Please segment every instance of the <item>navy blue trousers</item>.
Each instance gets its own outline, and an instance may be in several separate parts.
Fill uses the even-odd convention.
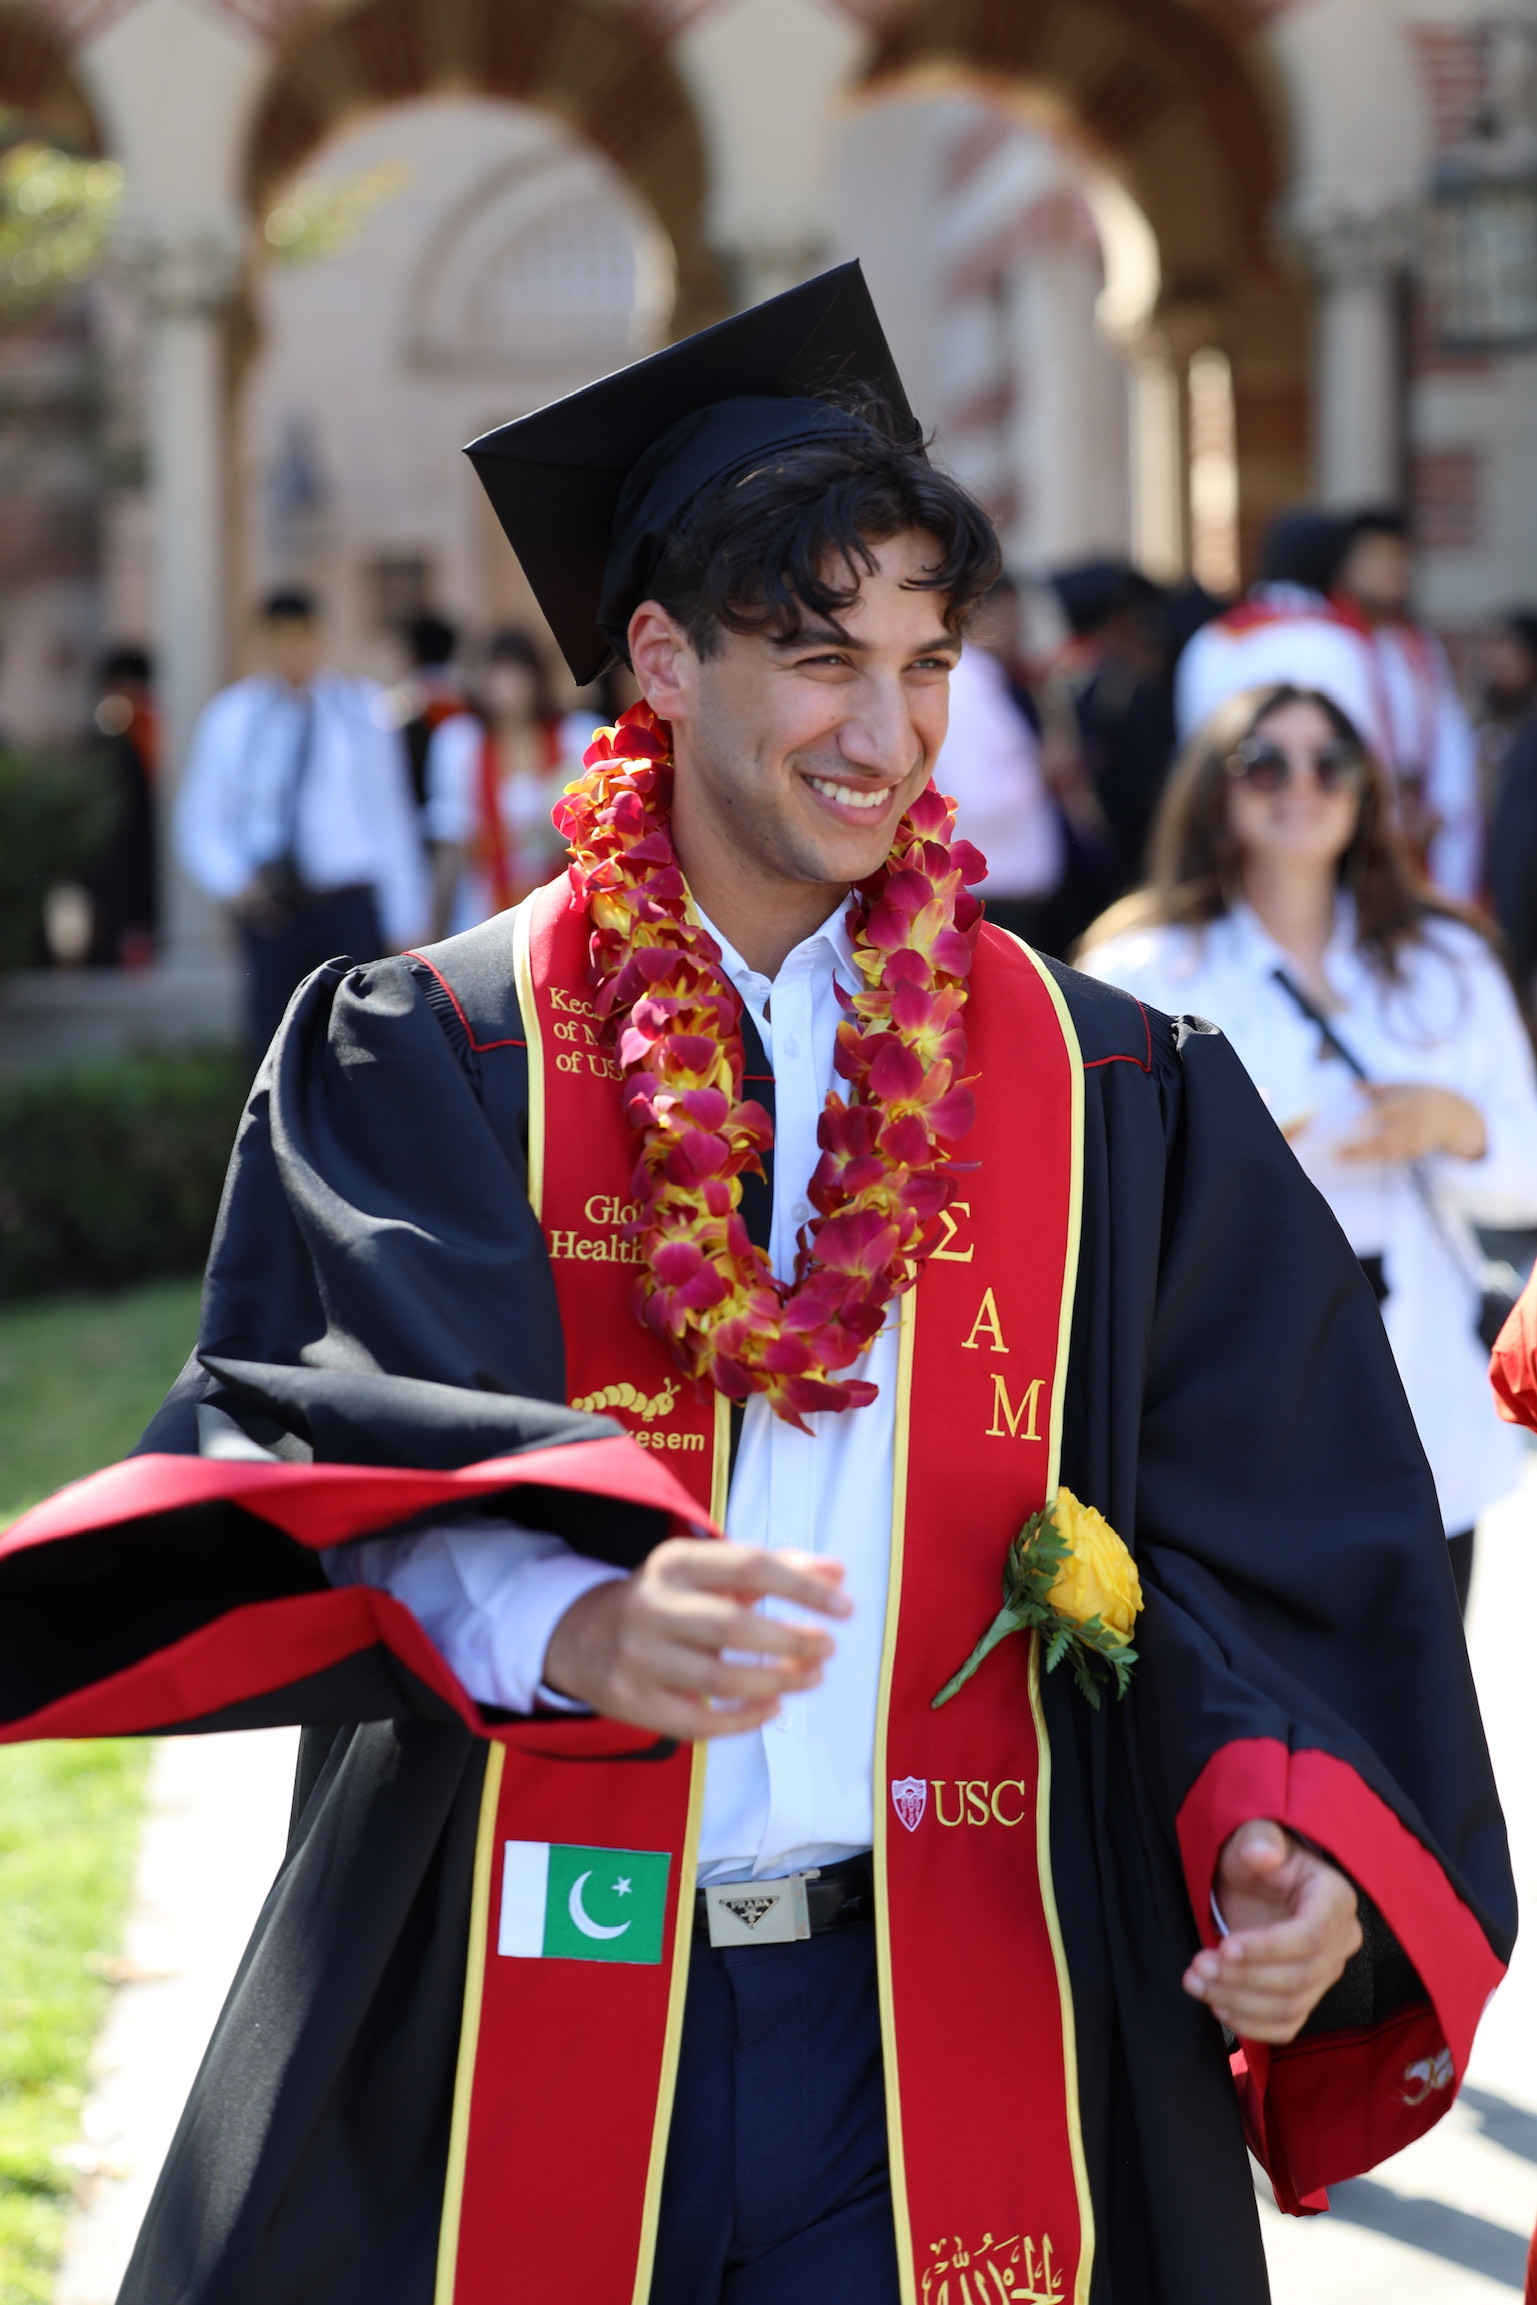
[[[715,1949],[699,1940],[693,1952],[660,2217],[651,2305],[808,2305],[808,2300],[836,2299],[839,2305],[899,2305],[891,2206],[873,1927],[857,1926],[786,1945]]]

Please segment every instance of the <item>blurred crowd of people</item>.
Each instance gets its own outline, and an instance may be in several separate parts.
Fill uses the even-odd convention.
[[[1519,1479],[1521,1440],[1494,1412],[1486,1378],[1488,1349],[1537,1246],[1537,1077],[1530,1034],[1537,934],[1537,615],[1515,610],[1491,632],[1482,664],[1463,668],[1482,711],[1474,720],[1439,638],[1413,616],[1410,539],[1397,512],[1370,508],[1347,520],[1300,509],[1274,524],[1258,580],[1243,600],[1221,612],[1187,593],[1164,594],[1129,568],[1103,564],[1063,572],[1055,588],[1073,638],[1031,677],[1022,677],[1016,623],[998,658],[1035,770],[1031,806],[1060,833],[1048,870],[1008,892],[1004,923],[1163,1011],[1224,1031],[1350,1241],[1377,1300],[1436,1480],[1454,1580],[1466,1606],[1478,1515]],[[963,829],[985,842],[985,822],[965,809],[969,765],[946,751],[940,778],[961,790]]]
[[[1404,519],[1389,508],[1343,518],[1303,509],[1273,523],[1255,586],[1226,608],[1193,585],[1160,588],[1126,561],[1094,560],[1054,573],[1047,598],[1004,579],[981,611],[955,675],[940,783],[957,798],[962,828],[989,858],[989,911],[1046,952],[1066,957],[1096,918],[1143,877],[1155,815],[1180,749],[1230,693],[1276,679],[1321,689],[1339,704],[1389,779],[1395,828],[1413,867],[1451,899],[1485,906],[1498,921],[1525,997],[1537,979],[1537,609],[1511,611],[1456,677],[1440,639],[1412,615],[1412,557]],[[204,713],[177,802],[176,847],[191,876],[232,915],[247,958],[253,1050],[263,1046],[288,994],[318,956],[380,949],[462,928],[515,901],[559,866],[549,809],[591,738],[635,693],[621,670],[578,711],[556,707],[547,654],[527,631],[493,631],[468,654],[447,619],[424,614],[403,632],[404,678],[390,692],[326,666],[320,603],[291,588],[269,596],[259,616],[262,668],[220,694]],[[121,650],[106,666],[98,724],[134,791],[94,906],[90,959],[131,965],[153,952],[153,714],[148,660]]]
[[[1005,756],[1032,833],[1010,829],[1004,875],[990,875],[989,898],[1016,908],[1009,924],[1063,957],[1103,908],[1142,879],[1154,815],[1181,748],[1234,691],[1280,681],[1321,689],[1338,703],[1382,767],[1392,789],[1395,830],[1414,869],[1448,897],[1485,907],[1500,925],[1526,999],[1537,974],[1537,607],[1501,615],[1455,671],[1440,638],[1413,614],[1413,560],[1406,519],[1395,508],[1368,508],[1345,517],[1302,507],[1277,518],[1264,541],[1258,579],[1242,599],[1225,607],[1193,585],[1159,587],[1126,562],[1096,560],[1058,571],[1050,580],[1050,611],[1066,636],[1032,650],[1026,630],[1038,605],[1005,581],[979,621],[959,675],[941,781],[959,797],[968,834],[986,849]],[[996,723],[985,765],[973,728]],[[1000,707],[1006,695],[1014,710],[1006,733]],[[986,690],[992,718],[971,697]]]
[[[248,1053],[255,1069],[295,988],[316,966],[342,952],[361,959],[463,929],[516,902],[559,869],[562,854],[550,811],[598,726],[633,699],[616,674],[587,711],[556,709],[546,659],[530,634],[512,628],[491,633],[464,667],[456,628],[436,614],[417,617],[401,635],[409,668],[391,691],[327,666],[320,604],[307,592],[286,588],[267,597],[259,615],[262,667],[217,695],[201,717],[175,805],[178,856],[193,879],[229,914],[246,963]]]
[[[1537,609],[1512,609],[1455,671],[1441,640],[1414,615],[1410,535],[1397,510],[1369,507],[1348,518],[1299,508],[1272,524],[1254,586],[1226,607],[1192,586],[1161,588],[1125,561],[1095,560],[1056,572],[1046,597],[1003,579],[978,614],[956,669],[938,783],[956,798],[959,829],[988,856],[987,911],[1002,926],[1171,1012],[1208,1018],[1228,1035],[1347,1234],[1377,1296],[1438,1482],[1457,1585],[1466,1598],[1476,1517],[1515,1480],[1516,1435],[1492,1417],[1484,1351],[1537,1241],[1537,1083],[1529,1034],[1537,981]],[[549,812],[591,739],[636,693],[619,670],[576,711],[556,706],[546,654],[524,630],[491,632],[467,658],[449,621],[423,615],[402,635],[408,668],[393,691],[327,666],[319,603],[287,589],[262,605],[262,668],[216,696],[202,717],[175,807],[175,841],[185,869],[230,916],[244,950],[253,1070],[299,981],[338,952],[362,958],[468,927],[515,902],[561,867]],[[91,889],[93,960],[131,964],[153,950],[155,730],[148,661],[124,650],[107,663],[97,726],[126,796],[120,835]]]

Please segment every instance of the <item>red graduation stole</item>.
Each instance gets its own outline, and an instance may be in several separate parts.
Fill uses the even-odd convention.
[[[1007,1545],[1055,1487],[1081,1193],[1082,1071],[1074,1033],[1052,979],[1015,939],[983,929],[966,1016],[979,1119],[960,1151],[975,1167],[915,1290],[903,1297],[891,1570],[874,1783],[877,1932],[895,2221],[905,2305],[1087,2305],[1094,2232],[1078,2116],[1073,2010],[1049,1867],[1050,1764],[1034,1639],[1008,1642],[942,1712],[929,1703],[996,1612]],[[595,2305],[646,2305],[692,1936],[697,1828],[706,1748],[669,1750],[643,1732],[592,1719],[530,1723],[502,1733],[489,1755],[476,1861],[467,1983],[435,2305],[504,2305],[508,2296],[580,2295]],[[724,1518],[730,1414],[723,1398],[696,1399],[631,1308],[637,1250],[624,1239],[634,1155],[587,985],[587,918],[564,877],[530,896],[512,917],[518,993],[529,1044],[529,1194],[550,1248],[574,1404],[614,1414],[640,1444],[659,1451],[717,1524]]]

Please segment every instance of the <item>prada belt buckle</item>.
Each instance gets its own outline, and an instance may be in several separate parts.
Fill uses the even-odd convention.
[[[705,1892],[709,1942],[715,1947],[794,1942],[811,1936],[806,1890],[807,1881],[817,1877],[816,1870],[773,1879],[706,1885]]]

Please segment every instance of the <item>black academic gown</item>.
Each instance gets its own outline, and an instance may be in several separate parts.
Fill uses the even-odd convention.
[[[1130,1697],[1092,1712],[1060,1672],[1044,1686],[1053,1757],[1052,1854],[1075,2009],[1084,2136],[1097,2225],[1093,2305],[1261,2305],[1268,2291],[1237,2101],[1221,2030],[1179,1987],[1198,1934],[1175,1840],[1180,1805],[1214,1751],[1246,1736],[1340,1756],[1410,1828],[1502,1959],[1514,1933],[1514,1894],[1431,1484],[1368,1286],[1224,1040],[1208,1026],[1149,1015],[1118,991],[1058,969],[1086,1063],[1086,1170],[1061,1477],[1134,1544],[1147,1601]],[[256,1084],[235,1150],[208,1278],[200,1346],[142,1448],[218,1451],[241,1431],[289,1456],[446,1467],[612,1428],[564,1409],[563,1347],[546,1253],[524,1193],[525,1060],[503,921],[436,948],[437,975],[412,957],[322,970],[303,990]],[[306,1723],[289,1850],[213,2038],[121,2293],[121,2305],[430,2305],[463,1985],[474,1836],[486,1747],[419,1678],[378,1645],[298,1683],[206,1713],[198,1726]],[[15,1720],[61,1688],[86,1686],[192,1624],[322,1582],[314,1558],[251,1515],[212,1504],[136,1530],[44,1545],[0,1567],[0,1718]],[[1356,2038],[1424,1991],[1389,1931],[1368,1911],[1367,1943],[1313,2027]],[[551,1521],[584,1549],[633,1561],[659,1524],[551,1491]],[[768,1198],[753,1185],[746,1212],[762,1237]]]

